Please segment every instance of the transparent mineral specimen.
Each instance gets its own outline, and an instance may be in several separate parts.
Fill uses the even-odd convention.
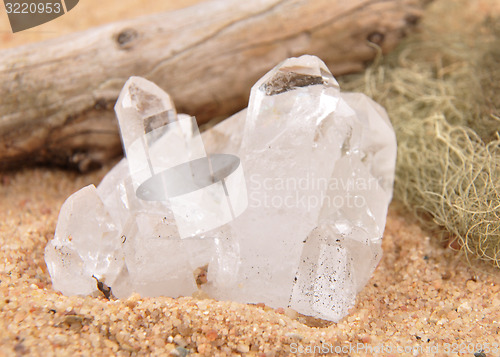
[[[109,286],[116,297],[125,297],[135,291],[144,296],[168,295],[174,297],[193,294],[199,288],[215,298],[247,302],[263,302],[274,307],[290,307],[304,314],[334,321],[340,320],[354,303],[356,294],[363,288],[381,258],[381,245],[388,205],[392,197],[396,152],[395,135],[384,109],[362,94],[340,92],[338,84],[322,61],[312,56],[286,59],[253,86],[248,108],[202,134],[202,142],[192,117],[177,115],[168,95],[147,80],[132,77],[124,88],[116,107],[127,158],[122,160],[104,179],[97,189],[89,186],[72,195],[62,207],[55,236],[46,249],[46,260],[55,288],[66,294],[89,294],[97,292],[95,278]],[[185,197],[177,206],[174,198],[202,190],[204,194]],[[207,156],[205,150],[222,154]]]
[[[243,212],[247,206],[246,187],[239,158],[229,154],[215,154],[209,158],[206,153],[195,118],[184,115],[178,117],[170,97],[154,84],[140,77],[131,77],[125,85],[115,107],[134,191],[139,199],[147,201],[169,201],[181,238],[194,237],[227,223]]]

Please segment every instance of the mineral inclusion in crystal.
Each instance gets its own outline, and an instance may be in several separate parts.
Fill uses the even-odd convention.
[[[354,304],[356,295],[367,282],[381,257],[381,242],[393,187],[396,153],[396,138],[385,110],[365,95],[357,93],[341,93],[338,84],[322,61],[312,55],[285,60],[259,80],[252,89],[248,108],[240,112],[200,135],[195,120],[187,115],[177,114],[169,96],[154,84],[142,78],[132,77],[126,84],[115,107],[121,131],[126,157],[108,173],[98,187],[88,186],[70,196],[62,206],[54,238],[46,247],[45,257],[54,288],[68,295],[84,295],[98,293],[96,280],[110,288],[115,297],[124,298],[135,292],[143,296],[189,296],[201,289],[213,298],[251,303],[264,303],[273,307],[289,307],[303,314],[334,321],[340,320]]]

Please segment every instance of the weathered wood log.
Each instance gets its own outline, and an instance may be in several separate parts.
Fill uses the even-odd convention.
[[[335,75],[361,70],[378,53],[373,43],[385,51],[390,50],[417,23],[428,0],[358,0],[348,1],[316,0],[217,0],[204,2],[189,8],[111,24],[61,38],[0,52],[0,170],[32,163],[50,163],[78,168],[84,171],[119,154],[121,149],[113,107],[122,86],[130,75],[140,75],[152,80],[172,95],[179,110],[196,116],[201,123],[215,116],[227,115],[245,106],[251,86],[263,74],[283,59],[307,53],[317,55],[325,61]]]

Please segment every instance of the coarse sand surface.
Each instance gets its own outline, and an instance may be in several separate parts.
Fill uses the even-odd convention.
[[[44,246],[53,236],[60,206],[71,193],[90,183],[98,184],[110,166],[90,174],[83,175],[46,168],[26,169],[19,172],[0,174],[0,355],[51,356],[87,355],[92,356],[117,355],[182,355],[186,353],[208,356],[225,355],[271,356],[313,351],[339,352],[343,355],[414,355],[415,350],[422,355],[454,355],[463,350],[468,357],[483,349],[486,356],[500,356],[500,286],[498,270],[485,264],[469,265],[454,251],[433,239],[397,203],[391,204],[383,245],[384,255],[370,282],[359,295],[350,315],[336,325],[305,318],[285,308],[273,309],[263,305],[249,305],[194,297],[172,298],[141,298],[135,295],[126,300],[109,301],[102,297],[66,297],[53,290],[44,260]]]

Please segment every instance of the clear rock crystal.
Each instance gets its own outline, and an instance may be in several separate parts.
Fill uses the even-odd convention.
[[[174,215],[177,228],[181,237],[196,236],[227,223],[243,212],[247,205],[246,189],[239,158],[226,154],[216,154],[208,157],[194,117],[183,115],[178,116],[169,96],[154,84],[140,77],[132,77],[125,85],[115,107],[133,186],[138,198],[147,201],[169,201],[169,206]]]
[[[384,109],[363,94],[341,93],[337,83],[323,62],[311,55],[284,61],[258,81],[252,89],[249,107],[199,136],[195,121],[188,116],[176,114],[168,95],[146,80],[132,76],[122,92],[116,108],[127,158],[122,160],[104,179],[98,188],[86,187],[70,197],[62,207],[55,236],[46,249],[46,260],[55,288],[66,294],[91,294],[97,290],[95,278],[109,286],[116,297],[125,297],[135,292],[145,296],[169,295],[173,297],[192,294],[200,288],[214,298],[256,303],[262,302],[274,307],[290,307],[303,314],[334,321],[341,319],[353,305],[357,294],[367,282],[381,257],[381,242],[394,179],[396,144],[394,132]],[[188,194],[178,203],[174,198]]]

